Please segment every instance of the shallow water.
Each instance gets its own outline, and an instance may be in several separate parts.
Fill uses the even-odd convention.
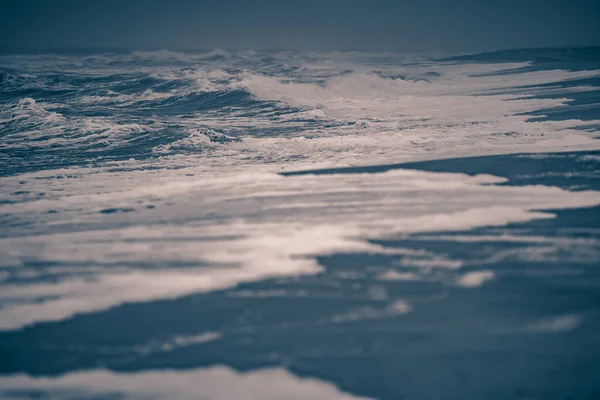
[[[127,52],[115,54],[9,54],[0,56],[0,227],[0,394],[6,398],[163,398],[594,399],[600,396],[598,357],[600,228],[599,53],[597,49],[550,49],[486,54],[442,59],[418,55],[347,53],[225,53]]]

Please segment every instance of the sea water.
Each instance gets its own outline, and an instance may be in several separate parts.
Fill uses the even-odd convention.
[[[600,48],[503,51],[455,57],[357,52],[206,52],[64,51],[0,55],[0,397],[10,399],[449,399],[600,399],[600,126]]]

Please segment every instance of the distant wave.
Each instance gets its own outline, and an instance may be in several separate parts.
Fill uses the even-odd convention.
[[[342,163],[395,161],[403,157],[436,157],[510,152],[515,151],[596,148],[595,133],[582,128],[598,124],[595,120],[545,120],[542,116],[568,107],[569,97],[596,90],[590,80],[599,77],[599,69],[579,69],[531,68],[531,61],[501,56],[502,63],[474,63],[468,58],[439,61],[391,54],[347,53],[244,52],[230,53],[218,50],[198,53],[163,51],[69,56],[37,55],[5,55],[0,57],[4,90],[0,115],[0,132],[3,136],[0,152],[11,159],[11,167],[3,173],[44,166],[79,165],[96,161],[101,150],[113,159],[146,158],[158,156],[201,153],[209,146],[212,150],[204,156],[222,157],[221,153],[289,162],[294,159],[321,161],[329,157]],[[17,152],[36,150],[36,163]],[[223,140],[190,132],[217,132]],[[537,51],[519,52],[535,58]],[[306,154],[306,145],[317,153]]]

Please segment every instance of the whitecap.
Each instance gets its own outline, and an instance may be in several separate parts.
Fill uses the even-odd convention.
[[[341,400],[366,399],[343,392],[332,384],[319,379],[307,377],[299,377],[284,369],[272,368],[241,372],[232,369],[226,366],[215,366],[211,367],[177,371],[163,370],[137,372],[123,372],[119,373],[101,369],[81,372],[75,372],[56,377],[35,377],[24,374],[0,377],[0,395],[12,398],[19,393],[35,391],[50,397],[58,396],[62,399],[80,399],[87,396],[96,398],[116,395],[120,398],[135,400],[154,400],[171,398],[183,400],[210,399],[214,400],[247,399],[251,400],[272,399],[290,400],[299,399]]]

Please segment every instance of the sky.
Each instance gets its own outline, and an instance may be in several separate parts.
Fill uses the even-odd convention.
[[[9,48],[103,47],[145,49],[232,49],[355,50],[452,53],[490,51],[505,48],[600,46],[600,0],[319,0],[164,0],[0,0],[0,47]]]

